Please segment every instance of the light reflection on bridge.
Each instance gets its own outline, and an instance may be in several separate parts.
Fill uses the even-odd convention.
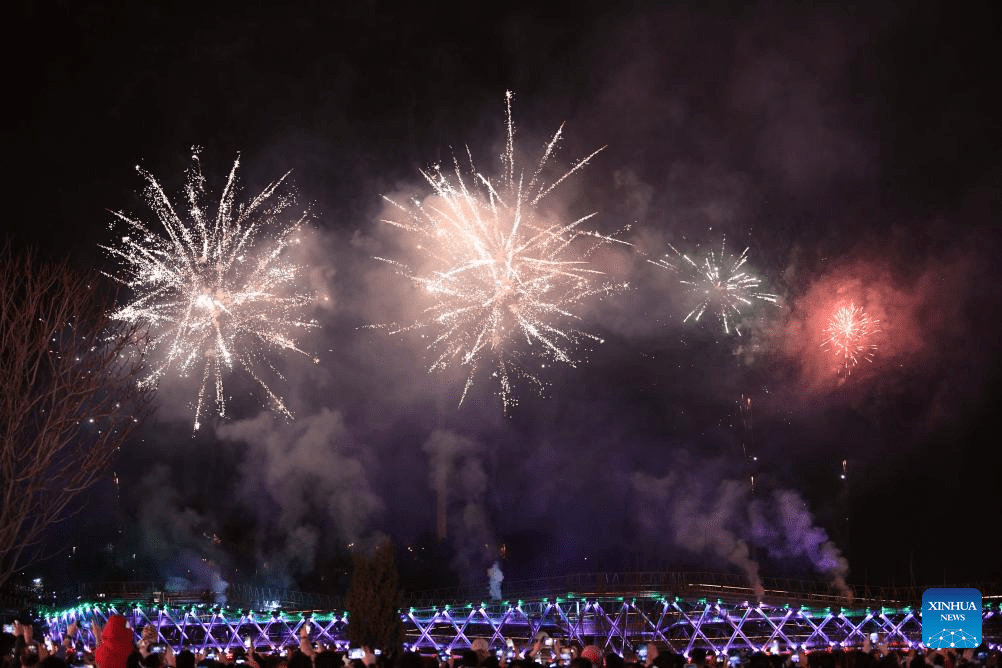
[[[806,649],[859,648],[872,632],[892,647],[907,648],[922,641],[920,611],[911,607],[825,607],[744,601],[735,603],[703,598],[694,600],[648,593],[634,596],[592,596],[575,594],[550,598],[413,607],[400,610],[408,644],[420,650],[436,651],[466,649],[475,638],[486,638],[492,647],[500,649],[508,638],[523,646],[543,630],[554,637],[602,646],[612,652],[650,642],[683,654],[698,646],[715,652]],[[136,604],[83,604],[46,617],[51,632],[59,638],[73,621],[97,616],[102,621],[115,611],[125,615],[137,631],[150,624],[158,629],[159,641],[177,648],[222,649],[239,647],[248,641],[255,647],[266,649],[298,644],[299,632],[308,623],[312,641],[346,648],[348,617],[344,611],[306,612],[238,610],[204,603],[180,607]],[[992,644],[1002,643],[1002,613],[997,600],[983,609],[984,637]],[[89,629],[82,629],[79,640],[93,644]]]

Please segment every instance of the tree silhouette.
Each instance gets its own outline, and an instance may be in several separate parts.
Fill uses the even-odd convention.
[[[73,271],[67,264],[42,263],[28,253],[16,253],[8,246],[0,247],[0,587],[17,571],[46,555],[45,530],[75,513],[70,502],[100,479],[118,450],[140,424],[149,410],[151,391],[136,385],[143,362],[141,335],[134,327],[124,327],[109,321],[107,303],[97,296],[98,280]]]
[[[399,647],[403,639],[403,630],[399,613],[400,601],[399,578],[395,562],[393,543],[384,540],[369,556],[359,549],[353,556],[353,570],[351,583],[346,602],[349,614],[348,637],[353,646],[374,649],[393,650]]]

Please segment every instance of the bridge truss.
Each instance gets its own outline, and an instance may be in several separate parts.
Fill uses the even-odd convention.
[[[559,639],[597,645],[611,652],[649,642],[684,654],[697,647],[720,653],[740,650],[782,652],[803,649],[859,648],[873,632],[891,647],[908,648],[922,642],[921,611],[907,606],[898,608],[827,608],[702,599],[690,600],[653,595],[635,596],[573,596],[490,603],[449,604],[400,610],[408,646],[421,651],[449,651],[467,649],[475,638],[486,638],[492,648],[501,649],[509,638],[522,647],[542,632]],[[111,613],[126,615],[138,636],[147,624],[157,629],[159,642],[179,648],[226,650],[249,644],[262,651],[298,644],[300,631],[308,624],[311,641],[342,649],[347,647],[347,612],[304,612],[240,610],[206,604],[185,606],[118,604],[82,605],[46,616],[50,634],[59,639],[73,622],[96,618],[104,622]],[[984,637],[988,644],[1002,646],[1002,612],[996,602],[982,610]],[[94,646],[94,638],[89,628],[80,628],[78,641]]]

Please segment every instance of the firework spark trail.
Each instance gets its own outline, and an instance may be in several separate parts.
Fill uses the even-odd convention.
[[[144,195],[166,235],[158,233],[150,224],[116,211],[113,215],[129,229],[117,246],[101,246],[122,264],[119,274],[111,277],[132,289],[133,300],[114,311],[113,318],[142,325],[148,329],[150,358],[158,361],[141,383],[153,387],[172,370],[184,377],[199,369],[200,384],[195,403],[194,430],[199,429],[211,385],[217,414],[225,418],[226,404],[222,377],[236,365],[242,368],[266,393],[274,409],[289,418],[293,417],[282,399],[267,384],[257,369],[267,366],[279,379],[283,378],[266,357],[273,351],[290,351],[306,355],[297,345],[292,332],[317,327],[317,323],[302,316],[313,297],[295,291],[297,267],[281,257],[288,246],[300,243],[297,236],[308,215],[288,223],[280,214],[295,202],[292,195],[275,195],[288,174],[273,182],[247,204],[235,206],[239,158],[234,162],[214,215],[207,209],[205,184],[196,147],[185,187],[186,219],[181,216],[153,175],[138,167],[137,171],[148,182]]]
[[[563,323],[581,319],[571,310],[590,296],[610,293],[626,286],[605,281],[604,274],[588,265],[591,254],[600,246],[624,241],[580,228],[594,213],[568,223],[551,220],[537,207],[563,180],[583,168],[602,148],[583,158],[550,184],[541,175],[559,141],[563,126],[555,133],[529,177],[516,163],[510,92],[506,96],[507,139],[497,183],[478,171],[467,148],[468,170],[454,155],[452,169],[447,172],[437,165],[421,172],[433,191],[434,197],[405,206],[385,198],[407,216],[407,221],[383,220],[416,235],[428,268],[418,272],[401,263],[377,257],[396,266],[402,274],[424,288],[434,301],[420,321],[404,326],[386,326],[393,334],[427,327],[437,330],[428,348],[436,355],[429,371],[441,370],[455,363],[470,369],[458,404],[463,404],[483,360],[488,359],[493,363],[505,412],[515,405],[513,376],[524,378],[541,390],[545,385],[525,364],[534,356],[543,368],[547,360],[576,366],[575,349],[584,341],[602,342],[600,338]]]
[[[678,281],[687,287],[688,292],[694,299],[697,305],[684,317],[684,322],[691,320],[698,322],[707,310],[715,312],[726,334],[734,332],[741,336],[741,331],[734,319],[756,300],[777,303],[778,295],[758,291],[762,281],[744,268],[749,251],[748,247],[738,256],[727,254],[725,239],[721,244],[719,255],[712,250],[698,262],[669,244],[669,248],[676,254],[678,261],[668,255],[648,262],[669,271],[678,272],[684,276]]]
[[[831,350],[834,355],[841,360],[847,374],[851,372],[851,368],[857,365],[861,358],[871,363],[877,346],[870,342],[870,337],[879,331],[879,320],[871,320],[862,308],[850,302],[848,306],[841,306],[832,313],[824,333],[826,337],[822,344],[823,348]]]

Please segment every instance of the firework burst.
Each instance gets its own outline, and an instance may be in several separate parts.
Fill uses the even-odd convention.
[[[419,321],[405,326],[386,326],[393,333],[426,328],[434,329],[428,349],[435,355],[430,372],[458,364],[469,370],[459,403],[463,403],[479,369],[486,362],[493,367],[505,412],[515,405],[513,378],[522,377],[541,390],[545,386],[533,369],[545,367],[548,361],[576,366],[575,351],[585,342],[601,342],[600,338],[572,326],[580,318],[571,311],[589,297],[609,293],[626,286],[606,282],[604,274],[590,266],[589,257],[599,246],[623,241],[580,228],[594,213],[568,223],[554,219],[541,210],[541,203],[565,179],[586,165],[601,149],[580,160],[550,183],[541,175],[559,141],[563,126],[553,136],[530,175],[516,164],[510,92],[506,96],[507,140],[499,175],[492,179],[478,171],[467,148],[468,168],[464,168],[456,156],[448,172],[437,166],[421,172],[433,190],[433,197],[405,206],[386,198],[404,214],[407,220],[384,220],[413,234],[423,259],[420,272],[396,261],[377,258],[395,265],[401,273],[420,286],[434,301]]]
[[[113,215],[128,228],[119,245],[102,247],[123,265],[114,278],[130,288],[134,299],[111,314],[114,318],[146,327],[149,333],[149,353],[155,364],[141,383],[152,387],[172,371],[183,378],[194,374],[201,378],[195,404],[194,428],[198,430],[212,388],[216,413],[224,418],[227,410],[222,378],[236,366],[242,368],[266,393],[273,408],[290,419],[292,415],[281,397],[274,392],[262,377],[262,367],[282,378],[267,357],[278,350],[307,354],[296,345],[292,332],[317,327],[317,322],[302,317],[306,306],[312,302],[312,296],[296,292],[297,267],[283,258],[283,250],[299,242],[298,236],[307,214],[290,222],[281,214],[295,202],[292,194],[275,194],[288,173],[245,204],[236,205],[238,158],[234,163],[215,210],[210,212],[198,149],[194,149],[185,189],[184,216],[173,205],[156,179],[141,167],[136,169],[147,182],[144,197],[165,233],[156,232],[155,227],[118,211]]]
[[[834,356],[839,359],[847,374],[861,359],[871,362],[877,347],[870,338],[879,331],[879,321],[870,319],[863,309],[851,302],[846,306],[842,306],[835,310],[829,318],[822,347],[831,350]]]
[[[666,270],[679,273],[682,277],[679,281],[696,304],[684,319],[684,323],[690,320],[698,322],[707,311],[713,312],[728,335],[732,332],[742,335],[736,319],[757,300],[773,303],[777,302],[779,296],[759,291],[762,281],[751,273],[746,266],[749,247],[739,255],[731,255],[726,250],[726,242],[722,241],[719,254],[711,251],[697,261],[668,244],[674,253],[675,257],[668,255],[649,262]]]

